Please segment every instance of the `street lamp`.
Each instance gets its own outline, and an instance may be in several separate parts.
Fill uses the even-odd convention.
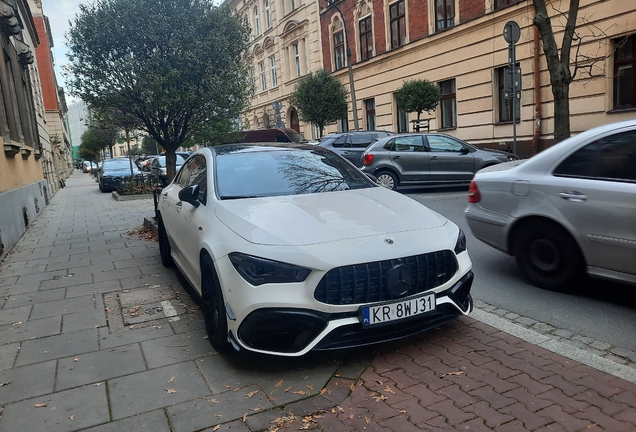
[[[325,0],[329,5],[334,7],[339,13],[343,23],[344,45],[345,43],[348,71],[349,81],[353,115],[354,127],[356,131],[359,130],[359,127],[357,111],[357,104],[356,100],[353,76],[351,57],[351,52],[349,47],[346,23],[344,15],[338,7],[333,0]]]

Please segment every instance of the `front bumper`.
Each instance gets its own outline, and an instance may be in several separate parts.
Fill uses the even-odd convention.
[[[474,307],[470,291],[474,276],[470,270],[448,288],[436,293],[436,307],[434,312],[401,320],[375,327],[363,328],[357,308],[351,311],[338,313],[329,313],[308,309],[276,307],[258,309],[252,312],[243,319],[235,332],[231,332],[230,339],[235,348],[241,351],[245,351],[288,356],[299,356],[311,351],[330,350],[357,347],[400,339],[412,336],[433,328],[456,317],[469,314]]]

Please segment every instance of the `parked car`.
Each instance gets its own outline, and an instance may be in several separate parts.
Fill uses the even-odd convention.
[[[92,162],[88,161],[84,161],[82,165],[83,169],[82,167],[84,173],[91,173],[93,169],[97,169],[98,165],[95,163],[94,165]]]
[[[149,155],[144,157],[140,162],[139,160],[138,166],[140,170],[146,172],[150,172],[152,160],[158,157],[157,155]]]
[[[105,159],[101,166],[97,172],[97,177],[100,191],[105,192],[116,190],[118,181],[120,181],[122,177],[131,176],[131,161],[127,158],[119,158]],[[141,174],[133,162],[132,167],[132,175],[136,175]]]
[[[151,174],[159,177],[161,185],[164,186],[168,185],[167,177],[166,156],[160,156],[152,159],[150,166]],[[176,170],[178,171],[181,167],[185,161],[182,156],[176,154]]]
[[[345,157],[358,167],[362,167],[362,154],[367,147],[376,140],[394,134],[391,132],[380,130],[375,130],[371,131],[354,131],[342,133],[331,134],[322,138],[319,145],[329,149]]]
[[[448,135],[437,133],[411,133],[391,136],[380,139],[367,148],[362,155],[362,171],[375,176],[378,180],[379,184],[387,188],[395,190],[399,185],[446,185],[469,184],[476,172],[483,168],[504,162],[518,160],[516,155],[500,150],[479,149],[463,141]]]
[[[295,130],[287,128],[272,128],[270,129],[264,129],[246,130],[239,132],[236,138],[230,141],[232,143],[244,143],[267,142],[294,142],[298,143],[305,142],[305,138]]]
[[[503,164],[478,172],[470,186],[469,204],[465,212],[469,226],[477,238],[498,249],[515,257],[518,265],[531,282],[541,287],[554,290],[566,290],[578,288],[583,274],[636,285],[636,119],[591,129],[551,147],[528,160]]]
[[[158,206],[159,251],[163,265],[176,264],[200,296],[209,340],[218,350],[231,346],[240,351],[287,356],[300,356],[312,350],[325,350],[366,345],[410,336],[472,311],[470,291],[473,275],[464,235],[457,225],[412,199],[377,185],[357,169],[329,150],[310,144],[241,144],[216,146],[199,150],[186,162],[170,185],[163,189]]]

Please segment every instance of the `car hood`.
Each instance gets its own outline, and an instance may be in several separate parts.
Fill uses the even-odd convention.
[[[502,150],[497,149],[485,148],[480,148],[479,150],[495,155],[515,156],[514,153]]]
[[[445,225],[447,219],[410,198],[398,193],[379,187],[365,189],[290,196],[229,200],[221,201],[216,208],[217,217],[234,232],[249,242],[264,245],[301,246],[349,239],[436,228]]]

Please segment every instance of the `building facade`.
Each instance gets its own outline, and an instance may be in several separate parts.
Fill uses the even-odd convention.
[[[28,0],[34,23],[40,42],[35,51],[37,59],[37,68],[39,76],[40,85],[33,88],[38,89],[34,94],[38,108],[40,140],[46,152],[45,167],[45,176],[53,193],[59,189],[71,174],[73,169],[72,150],[66,122],[67,107],[63,90],[58,84],[54,70],[54,61],[52,50],[54,44],[48,18],[43,13],[41,0]],[[52,167],[49,167],[49,150],[51,156]]]
[[[549,73],[538,30],[532,23],[535,12],[532,0],[343,0],[337,3],[345,18],[343,23],[337,11],[324,0],[319,0],[324,68],[348,85],[346,63],[342,59],[347,47],[351,50],[357,103],[357,115],[361,129],[384,129],[396,132],[412,131],[416,113],[404,113],[396,106],[395,93],[406,80],[426,79],[439,85],[443,97],[436,111],[426,116],[430,130],[444,132],[477,145],[498,148],[509,148],[513,140],[513,119],[516,115],[517,153],[524,158],[553,144],[554,110]],[[573,134],[598,125],[636,117],[636,3],[622,0],[581,0],[576,29],[577,38],[572,50],[572,70],[578,68],[576,78],[570,86],[571,129]],[[520,37],[516,45],[516,62],[521,71],[522,90],[515,110],[504,88],[505,70],[508,63],[508,44],[502,34],[508,21],[514,21],[520,26]],[[570,2],[546,1],[558,45],[563,37],[564,19]],[[349,37],[348,46],[344,46],[342,34],[345,25]],[[353,115],[350,107],[348,122],[351,128]],[[335,124],[328,131],[337,130]]]
[[[42,160],[42,148],[33,87],[36,82],[33,78],[37,73],[35,66],[35,49],[39,41],[31,12],[25,0],[1,0],[0,5],[0,46],[4,55],[4,62],[0,62],[0,131],[3,147],[0,153],[0,260],[4,257],[15,244],[29,225],[39,214],[48,202],[50,192],[43,173]]]
[[[316,0],[229,0],[224,4],[248,22],[252,30],[253,75],[255,93],[250,108],[243,116],[240,125],[242,129],[256,129],[277,127],[278,122],[301,133],[308,139],[317,137],[317,131],[308,124],[299,121],[296,109],[289,103],[288,99],[299,79],[308,73],[322,68],[322,48],[320,40],[320,20]],[[280,115],[279,119],[273,104],[277,101],[281,102]]]
[[[81,144],[81,140],[82,134],[88,130],[88,126],[92,123],[90,112],[85,102],[80,100],[70,104],[68,107],[67,116],[67,121],[70,140],[74,155],[76,155]],[[79,156],[74,156],[74,162],[76,157],[79,158]]]

